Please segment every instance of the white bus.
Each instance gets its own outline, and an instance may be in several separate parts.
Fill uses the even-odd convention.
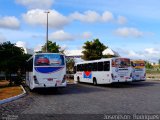
[[[132,70],[132,77],[133,81],[145,81],[146,79],[146,75],[145,62],[144,60],[131,60]]]
[[[76,82],[80,82],[93,83],[94,85],[99,84],[108,84],[118,82],[128,82],[132,81],[132,69],[130,63],[130,59],[128,58],[108,58],[104,59],[90,61],[80,62],[75,64],[75,70],[74,81]]]
[[[65,74],[66,76],[66,69],[65,56],[61,54],[57,53],[36,53],[27,61],[28,63],[28,67],[26,67],[31,69],[27,69],[26,76],[26,83],[32,91],[35,88],[55,87],[66,87],[67,84],[66,83]],[[29,67],[29,64],[31,64],[31,67]]]

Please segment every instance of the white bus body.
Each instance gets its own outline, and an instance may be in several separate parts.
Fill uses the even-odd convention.
[[[146,76],[145,61],[143,60],[131,60],[132,72],[132,77],[133,81],[145,81],[146,80]]]
[[[81,82],[92,83],[96,85],[97,84],[108,84],[118,82],[128,82],[132,81],[132,69],[130,63],[130,59],[126,58],[105,58],[107,59],[102,59],[98,60],[88,61],[77,63],[75,65],[75,70],[74,81],[77,82]]]
[[[66,87],[66,81],[65,79],[66,71],[65,56],[61,54],[57,53],[36,53],[35,55],[34,53],[32,60],[33,60],[32,65],[33,67],[31,71],[27,71],[26,74],[26,83],[29,87],[31,90],[35,88],[52,87]]]

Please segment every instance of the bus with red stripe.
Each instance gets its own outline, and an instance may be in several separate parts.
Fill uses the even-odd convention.
[[[76,83],[79,82],[93,83],[94,85],[99,84],[107,84],[119,82],[131,82],[132,80],[132,70],[129,58],[123,58],[117,57],[119,58],[108,58],[97,60],[87,61],[76,63],[74,68],[75,70],[74,80]]]

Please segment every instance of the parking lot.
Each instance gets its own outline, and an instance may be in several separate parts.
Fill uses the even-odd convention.
[[[24,97],[18,100],[9,103],[3,104],[1,106],[0,112],[4,114],[25,115],[29,114],[36,115],[38,114],[41,115],[51,114],[49,115],[58,114],[71,114],[69,115],[78,114],[84,115],[93,114],[138,114],[160,114],[160,81],[154,81],[151,80],[143,82],[127,83],[122,84],[104,85],[94,86],[90,84],[83,84],[85,83],[77,84],[71,84],[66,87],[68,88],[58,89],[38,89],[32,93],[27,90],[28,94]]]

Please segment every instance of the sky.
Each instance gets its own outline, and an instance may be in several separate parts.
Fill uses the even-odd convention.
[[[160,32],[159,28],[160,24],[160,0],[84,0],[19,0],[0,0],[0,43],[7,41],[17,44],[18,46],[36,50],[40,50],[42,45],[44,45],[46,41],[46,27],[47,15],[44,11],[49,11],[48,18],[49,30],[48,34],[51,41],[55,42],[67,51],[77,52],[82,50],[82,47],[86,41],[90,41],[97,38],[105,45],[117,52],[123,57],[128,57],[132,59],[142,59],[147,60],[151,62],[157,62],[160,58]]]

